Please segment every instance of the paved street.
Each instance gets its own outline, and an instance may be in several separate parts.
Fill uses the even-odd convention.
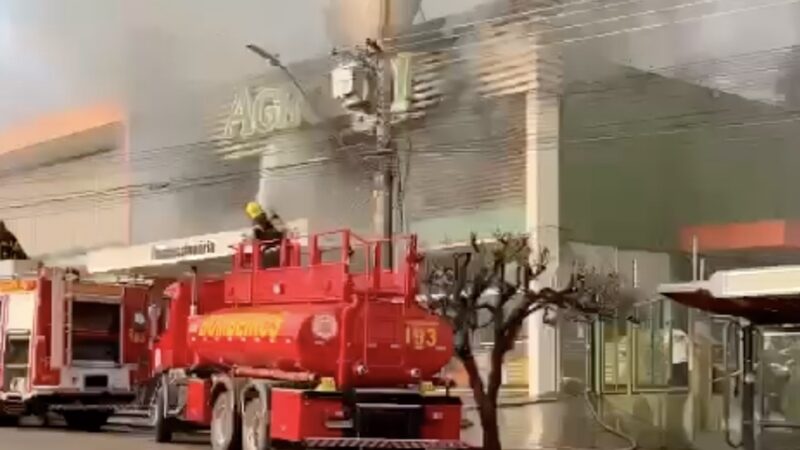
[[[610,450],[623,450],[629,447],[629,443],[601,429],[591,415],[582,398],[578,397],[553,403],[530,404],[522,406],[514,406],[502,408],[499,413],[499,419],[504,447],[508,450],[540,449],[545,450],[570,449],[575,450],[591,449]],[[479,445],[481,438],[481,431],[478,423],[479,419],[475,411],[468,411],[465,417],[475,422],[474,426],[464,431],[462,435],[463,439],[473,445]]]
[[[59,428],[21,427],[23,428],[0,428],[0,447],[4,450],[29,450],[33,449],[74,450],[157,450],[168,449],[172,450],[207,449],[207,436],[178,437],[178,443],[166,445],[155,443],[148,432],[110,427],[99,433],[91,433],[73,432]]]
[[[584,449],[620,450],[627,446],[624,441],[601,430],[590,416],[582,400],[578,398],[567,401],[534,405],[523,405],[504,408],[499,412],[505,447],[510,450],[535,449],[557,449],[561,448]],[[73,432],[57,427],[47,429],[34,426],[26,426],[19,428],[0,428],[0,450],[54,449],[63,450],[152,450],[169,449],[174,450],[207,449],[208,436],[194,435],[177,436],[177,442],[169,445],[156,444],[147,430],[113,425],[98,433]],[[474,410],[467,410],[466,417],[475,424],[464,431],[463,438],[474,446],[480,443],[480,427]]]

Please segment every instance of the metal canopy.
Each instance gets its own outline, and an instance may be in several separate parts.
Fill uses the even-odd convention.
[[[756,324],[765,325],[800,324],[800,266],[783,266],[777,267],[760,268],[717,272],[709,280],[682,284],[666,284],[659,287],[660,293],[686,306],[721,315],[726,315],[744,318]]]

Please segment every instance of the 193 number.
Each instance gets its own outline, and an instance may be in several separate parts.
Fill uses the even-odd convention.
[[[407,344],[412,346],[416,350],[423,350],[423,349],[436,347],[438,343],[438,329],[434,326],[410,326],[407,330]]]

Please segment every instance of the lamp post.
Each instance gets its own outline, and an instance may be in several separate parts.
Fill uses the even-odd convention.
[[[250,51],[266,61],[272,66],[277,68],[282,71],[293,84],[300,94],[304,102],[308,105],[309,109],[313,112],[317,119],[322,120],[323,116],[317,109],[309,96],[301,84],[288,67],[283,64],[279,59],[279,55],[271,53],[259,46],[254,44],[247,44],[245,47]],[[343,147],[344,143],[340,134],[336,130],[332,130],[330,135],[339,147]]]
[[[306,103],[313,109],[313,105],[304,89],[297,79],[286,66],[282,64],[277,54],[273,54],[254,44],[247,44],[246,48],[266,61],[271,65],[279,69],[290,79],[301,95]]]

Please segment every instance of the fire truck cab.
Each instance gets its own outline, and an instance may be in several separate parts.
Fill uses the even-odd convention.
[[[24,415],[47,417],[48,413],[61,414],[69,427],[91,431],[103,427],[117,406],[129,403],[134,399],[137,384],[149,374],[145,308],[148,292],[147,286],[129,286],[78,281],[74,273],[57,269],[38,269],[32,261],[0,261],[0,418],[7,422],[14,422]]]

